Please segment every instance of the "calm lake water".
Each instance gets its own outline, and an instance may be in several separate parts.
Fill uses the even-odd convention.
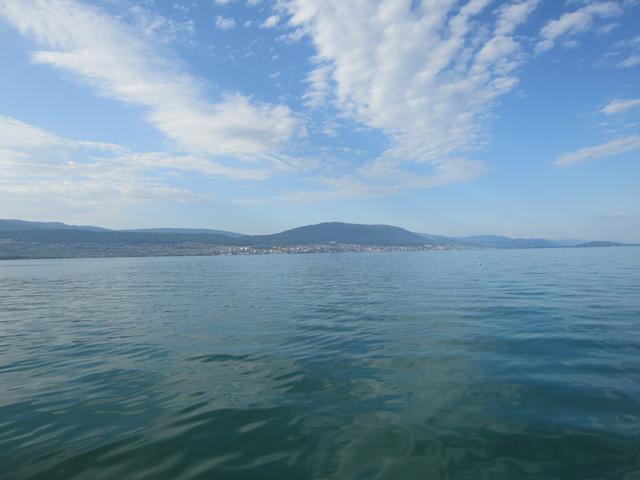
[[[0,261],[0,479],[395,479],[640,479],[640,248],[624,248],[301,255],[278,256]]]

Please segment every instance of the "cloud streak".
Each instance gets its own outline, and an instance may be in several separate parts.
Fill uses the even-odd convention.
[[[478,28],[479,17],[491,6],[489,0],[471,0],[461,5],[450,1],[416,3],[414,9],[409,1],[346,2],[335,0],[288,0],[281,2],[281,9],[289,15],[289,27],[294,31],[303,31],[311,40],[316,51],[318,63],[307,77],[309,88],[305,96],[308,105],[317,108],[331,103],[340,113],[356,122],[385,133],[391,145],[381,155],[358,169],[352,179],[353,191],[367,191],[359,186],[362,182],[372,183],[374,191],[380,191],[379,182],[387,184],[383,191],[394,192],[402,188],[428,188],[470,179],[484,171],[484,166],[469,159],[460,160],[464,155],[482,146],[486,132],[484,124],[498,98],[511,90],[518,82],[515,71],[523,59],[523,50],[515,32],[537,6],[538,0],[512,2],[495,10],[496,22],[489,28]]]
[[[268,17],[260,24],[260,28],[268,29],[271,28],[275,28],[278,24],[281,18],[277,15],[272,15]]]
[[[237,93],[226,94],[216,102],[207,101],[201,83],[183,70],[175,59],[159,54],[153,47],[124,24],[100,10],[69,0],[48,1],[36,0],[26,2],[14,0],[1,0],[0,13],[24,35],[33,39],[44,48],[33,53],[33,61],[73,73],[78,79],[95,87],[102,95],[146,108],[146,119],[180,148],[193,154],[212,156],[230,156],[245,161],[267,160],[277,153],[281,145],[292,137],[298,127],[298,122],[288,107],[258,102]]]
[[[0,148],[7,149],[13,149],[21,151],[25,151],[78,150],[82,149],[107,151],[114,152],[122,152],[125,150],[122,146],[110,143],[66,139],[34,126],[25,123],[13,118],[4,116],[0,116]]]
[[[263,180],[267,174],[263,169],[237,168],[214,162],[207,158],[186,154],[181,155],[162,152],[132,152],[124,146],[108,143],[69,139],[9,117],[0,117],[0,201],[8,204],[20,199],[38,199],[42,202],[89,207],[104,204],[122,204],[155,200],[194,201],[209,198],[186,188],[174,186],[171,181],[174,173],[195,173],[202,175],[237,180]]]
[[[606,143],[595,146],[580,149],[576,151],[563,154],[552,163],[558,167],[563,167],[570,166],[586,162],[614,156],[620,155],[640,149],[640,136],[631,135],[612,140]]]
[[[538,53],[551,49],[560,38],[566,39],[586,31],[591,27],[597,18],[604,18],[606,19],[622,15],[623,11],[622,7],[618,3],[611,1],[596,1],[588,4],[572,12],[565,13],[557,19],[547,22],[541,30],[540,35],[541,38],[536,47]]]
[[[71,0],[0,0],[0,15],[33,43],[32,62],[66,72],[104,97],[142,108],[146,120],[169,140],[166,152],[134,152],[121,146],[102,142],[66,139],[11,118],[0,118],[0,153],[9,175],[25,184],[28,171],[38,177],[31,164],[46,164],[46,172],[60,172],[61,178],[86,180],[99,170],[115,183],[118,175],[126,171],[148,191],[172,191],[170,183],[157,172],[178,171],[242,180],[263,180],[282,173],[293,174],[277,186],[287,184],[286,190],[266,200],[302,202],[354,197],[395,195],[409,189],[428,189],[473,180],[490,168],[474,158],[490,139],[489,125],[502,98],[517,87],[521,68],[534,54],[571,41],[600,21],[622,16],[622,3],[610,1],[582,1],[570,11],[537,27],[534,38],[523,36],[522,28],[542,2],[538,0],[439,0],[427,1],[393,0],[344,1],[340,0],[279,0],[268,7],[260,7],[260,19],[249,20],[252,25],[279,30],[275,45],[307,39],[313,51],[308,70],[299,77],[300,92],[293,88],[270,103],[233,90],[212,96],[205,80],[192,75],[159,38],[194,32],[194,21],[173,23],[136,6],[123,16],[112,15],[94,3]],[[624,137],[606,144],[561,155],[554,165],[570,165],[634,149],[637,137]],[[640,105],[640,99],[614,100],[600,110],[605,115],[620,114]],[[232,29],[236,20],[215,13],[226,11],[215,6],[207,28]],[[340,137],[345,131],[353,135],[345,144]],[[289,180],[311,186],[301,190]],[[222,8],[233,0],[215,0]],[[296,113],[283,102],[298,105]],[[132,11],[135,22],[126,22]],[[261,30],[264,38],[275,36]],[[278,58],[270,48],[269,58]]]
[[[220,15],[216,15],[214,22],[216,28],[223,30],[229,30],[235,27],[236,23],[234,19],[232,18],[227,18]]]
[[[617,99],[612,101],[602,108],[601,112],[606,115],[610,115],[624,113],[635,108],[640,107],[640,99]]]

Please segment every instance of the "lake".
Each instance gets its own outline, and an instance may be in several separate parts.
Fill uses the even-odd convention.
[[[393,253],[0,261],[0,479],[562,479],[640,479],[640,247],[616,248],[452,251]]]

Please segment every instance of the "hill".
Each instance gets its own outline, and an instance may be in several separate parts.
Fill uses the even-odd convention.
[[[242,235],[224,231],[200,229],[178,229],[102,230],[89,230],[68,226],[56,229],[47,227],[28,229],[29,225],[17,230],[0,230],[0,237],[17,241],[25,241],[45,243],[155,243],[168,244],[186,242],[195,242],[213,244],[249,246],[256,245],[294,245],[338,243],[347,244],[391,246],[425,245],[431,243],[422,236],[398,227],[382,225],[363,225],[334,222],[301,227],[270,235]]]
[[[24,231],[47,230],[78,230],[100,232],[105,232],[110,230],[108,229],[99,227],[82,225],[84,226],[69,225],[59,222],[36,222],[13,219],[0,219],[0,232],[11,231]]]
[[[534,248],[626,246],[615,242],[585,242],[555,241],[543,239],[520,239],[496,235],[482,235],[459,238],[417,233],[398,227],[386,225],[371,225],[330,222],[300,227],[269,235],[245,235],[224,230],[168,228],[125,230],[111,230],[99,227],[66,225],[58,222],[30,222],[18,220],[0,220],[0,259],[21,258],[40,258],[187,255],[290,253],[339,252],[356,251],[456,249],[481,248],[510,249]]]
[[[142,232],[114,231],[107,230],[103,231],[95,231],[68,229],[61,230],[34,230],[0,231],[0,238],[24,242],[69,244],[76,243],[111,244],[163,244],[198,243],[220,245],[228,245],[234,243],[234,239],[225,235],[211,234],[146,233]]]
[[[118,230],[123,232],[144,233],[174,234],[210,234],[221,235],[233,238],[238,238],[245,237],[246,235],[234,232],[224,230],[210,229],[184,228],[149,228],[145,229],[136,229]]]
[[[554,241],[545,239],[522,239],[496,235],[479,235],[475,236],[464,237],[460,239],[466,243],[485,247],[496,248],[549,248],[563,246]]]
[[[293,245],[294,244],[326,244],[332,242],[346,244],[390,246],[406,246],[432,244],[427,238],[399,227],[384,225],[373,225],[353,224],[337,222],[328,222],[314,225],[305,226],[285,231],[277,234],[256,236],[250,237],[258,244]]]
[[[37,222],[12,219],[0,219],[0,232],[20,231],[61,230],[68,230],[98,232],[116,232],[139,233],[179,234],[207,234],[222,235],[234,238],[246,236],[242,234],[223,230],[191,228],[159,228],[137,229],[130,229],[116,230],[93,226],[81,225],[70,225],[59,222]]]
[[[631,246],[633,245],[630,245],[616,242],[604,241],[590,241],[592,242],[587,242],[576,245],[574,246],[579,248],[590,247],[612,247]]]

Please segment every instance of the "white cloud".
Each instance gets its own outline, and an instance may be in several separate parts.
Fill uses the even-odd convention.
[[[330,82],[331,66],[326,64],[321,64],[314,69],[307,75],[306,80],[309,85],[309,88],[302,97],[306,105],[312,108],[316,108],[323,105],[330,94],[331,87]]]
[[[601,27],[598,29],[598,33],[605,34],[611,33],[614,30],[620,26],[620,24],[615,22],[611,22],[611,23],[606,24]]]
[[[440,187],[453,183],[463,182],[477,177],[486,171],[486,166],[479,162],[474,162],[464,159],[451,159],[447,162],[435,165],[432,172],[428,174],[421,174],[402,172],[392,168],[388,169],[386,179],[377,175],[369,177],[364,173],[358,176],[352,175],[318,177],[313,179],[318,183],[323,184],[325,188],[309,190],[301,190],[263,198],[239,199],[235,203],[246,205],[253,205],[274,202],[311,203],[350,198],[365,197],[385,197],[398,194],[410,189],[427,189]]]
[[[124,102],[142,106],[147,110],[147,120],[181,148],[193,154],[212,156],[232,156],[244,161],[269,160],[275,157],[282,143],[292,137],[298,127],[298,122],[287,107],[261,103],[239,94],[228,94],[215,104],[206,100],[200,81],[184,71],[174,59],[159,54],[152,45],[137,35],[123,23],[99,10],[68,0],[51,1],[37,0],[26,2],[15,0],[1,0],[0,13],[22,33],[47,48],[34,53],[32,61],[75,73],[79,79],[96,87],[101,94]]]
[[[60,137],[39,128],[32,126],[10,117],[0,116],[0,148],[7,149],[13,149],[21,151],[31,151],[38,150],[42,151],[59,150],[76,150],[80,149],[97,150],[116,152],[123,152],[124,148],[116,144],[89,141],[73,140]]]
[[[237,0],[214,0],[214,3],[220,6],[226,6]],[[259,5],[262,1],[263,0],[246,0],[246,5],[251,7]]]
[[[560,18],[547,22],[540,32],[540,40],[535,48],[538,53],[551,49],[559,37],[567,37],[585,32],[592,26],[596,18],[611,18],[617,16],[622,15],[623,10],[618,3],[611,1],[600,1],[590,3],[575,11],[563,14]]]
[[[37,149],[30,151],[23,146],[21,150],[0,148],[0,202],[7,205],[27,200],[40,202],[44,207],[54,203],[70,206],[89,208],[101,204],[111,205],[161,199],[168,196],[177,200],[197,197],[193,193],[181,188],[171,186],[160,176],[150,176],[145,173],[145,168],[129,159],[126,153],[118,155],[89,155],[89,151],[82,151],[80,146],[71,145],[72,152],[57,146],[55,151],[48,150],[45,155]],[[73,141],[58,138],[56,144],[70,145]]]
[[[437,0],[417,2],[406,0],[279,0],[271,15],[260,23],[261,28],[290,28],[278,38],[285,43],[307,37],[317,53],[305,78],[308,88],[302,99],[306,107],[321,109],[307,114],[309,121],[322,123],[328,110],[342,126],[361,128],[386,142],[382,152],[370,158],[343,149],[341,165],[289,157],[284,152],[297,148],[303,114],[294,114],[287,106],[267,103],[237,92],[222,93],[214,102],[207,98],[204,81],[189,74],[179,60],[157,47],[157,34],[183,27],[169,25],[160,17],[145,16],[142,23],[111,16],[91,2],[82,3],[71,0],[0,0],[0,14],[37,45],[32,61],[74,74],[80,81],[90,84],[102,95],[144,108],[147,121],[172,141],[168,152],[131,152],[109,144],[64,139],[11,119],[5,119],[5,132],[0,131],[0,154],[7,165],[35,163],[36,149],[49,150],[58,170],[72,154],[82,159],[64,167],[64,179],[81,172],[104,170],[110,162],[149,191],[173,188],[153,172],[158,169],[186,171],[237,179],[262,179],[276,172],[317,168],[306,177],[321,187],[280,195],[277,199],[303,201],[371,195],[392,195],[411,188],[432,188],[473,179],[488,169],[485,164],[473,160],[474,152],[486,145],[489,121],[500,98],[518,85],[518,68],[526,61],[528,41],[519,30],[541,2],[537,0],[515,0],[500,2],[489,0]],[[576,43],[575,36],[593,26],[596,21],[621,15],[620,6],[612,1],[590,1],[544,25],[538,40],[538,50]],[[600,152],[629,147],[629,138],[563,155],[555,163],[562,166],[605,155]],[[236,20],[219,15],[214,20],[219,29],[235,28]],[[608,115],[623,107],[612,103],[601,110]],[[233,0],[216,0],[220,6]],[[22,130],[15,136],[9,128]]]
[[[0,116],[0,150],[5,161],[10,158],[17,159],[24,163],[25,168],[30,168],[27,164],[40,164],[61,165],[65,164],[82,165],[94,165],[94,162],[104,162],[105,166],[109,164],[127,163],[131,169],[148,170],[162,168],[197,172],[214,176],[221,176],[234,179],[262,179],[268,175],[267,171],[244,168],[236,168],[220,163],[213,162],[205,157],[163,152],[150,152],[136,153],[120,145],[109,143],[71,139],[63,137],[13,118]]]
[[[190,201],[206,199],[207,195],[198,194],[185,188],[172,185],[171,178],[175,173],[192,172],[202,175],[238,180],[261,180],[270,175],[268,171],[252,168],[239,168],[194,155],[182,155],[163,152],[133,152],[122,146],[109,143],[69,139],[9,117],[0,117],[0,203],[13,204],[17,201],[37,200],[47,205],[54,204],[85,208],[95,206],[144,202],[154,200]]]
[[[305,37],[306,33],[303,28],[298,28],[290,32],[280,35],[276,37],[276,41],[285,44],[292,44],[297,42],[301,40]]]
[[[640,65],[640,34],[633,37],[621,39],[612,44],[609,50],[602,58],[604,64],[613,66],[619,68],[631,68]]]
[[[568,49],[566,50],[578,48],[580,46],[580,42],[574,39],[570,40],[568,40],[562,43],[563,48]]]
[[[640,99],[616,99],[607,104],[606,106],[601,109],[601,112],[608,115],[623,113],[634,108],[640,107]]]
[[[144,8],[139,5],[136,5],[127,10],[126,18],[130,18],[132,23],[137,31],[145,37],[153,41],[165,43],[187,41],[191,40],[191,37],[195,32],[194,20],[186,20],[182,21],[163,16]]]
[[[620,62],[618,66],[622,68],[628,68],[640,65],[640,54],[633,54],[624,60],[625,61]]]
[[[227,18],[219,15],[215,17],[214,25],[215,23],[216,28],[223,30],[228,30],[233,28],[237,25],[236,24],[235,20],[232,18]]]
[[[613,140],[603,144],[591,147],[580,149],[576,151],[563,154],[552,163],[556,166],[568,166],[592,160],[596,160],[607,157],[619,155],[640,149],[640,136],[628,136]]]
[[[272,15],[268,17],[261,23],[260,27],[263,28],[272,28],[276,27],[280,20],[280,17],[277,15]]]
[[[214,0],[214,3],[220,6],[226,6],[237,0]],[[255,6],[259,5],[262,1],[263,0],[246,0],[246,5],[251,6]]]
[[[351,178],[350,188],[361,192],[360,183],[372,184],[377,191],[396,191],[402,188],[427,188],[469,179],[485,170],[483,165],[468,159],[461,161],[462,154],[478,148],[484,141],[486,118],[498,97],[511,90],[517,82],[514,71],[523,58],[522,47],[514,32],[535,8],[537,1],[516,2],[496,9],[496,24],[478,28],[479,16],[490,6],[490,0],[472,0],[460,6],[453,1],[420,2],[412,9],[408,2],[371,1],[365,2],[347,2],[335,0],[288,0],[283,3],[283,10],[290,15],[289,26],[292,30],[305,32],[313,42],[319,63],[306,78],[310,86],[304,98],[314,107],[330,99],[339,111],[354,121],[385,133],[391,146],[377,158],[362,166]]]
[[[526,21],[529,16],[539,4],[539,0],[527,0],[516,3],[503,5],[498,13],[498,20],[495,32],[498,35],[507,35],[512,33],[518,26]]]
[[[621,54],[627,57],[616,66],[623,68],[630,68],[635,66],[640,65],[640,53],[638,53],[640,50],[640,35],[628,39],[617,42],[616,46],[622,49]]]
[[[629,217],[629,215],[628,213],[623,211],[618,211],[620,212],[614,212],[607,215],[606,217],[614,219],[625,219]]]

